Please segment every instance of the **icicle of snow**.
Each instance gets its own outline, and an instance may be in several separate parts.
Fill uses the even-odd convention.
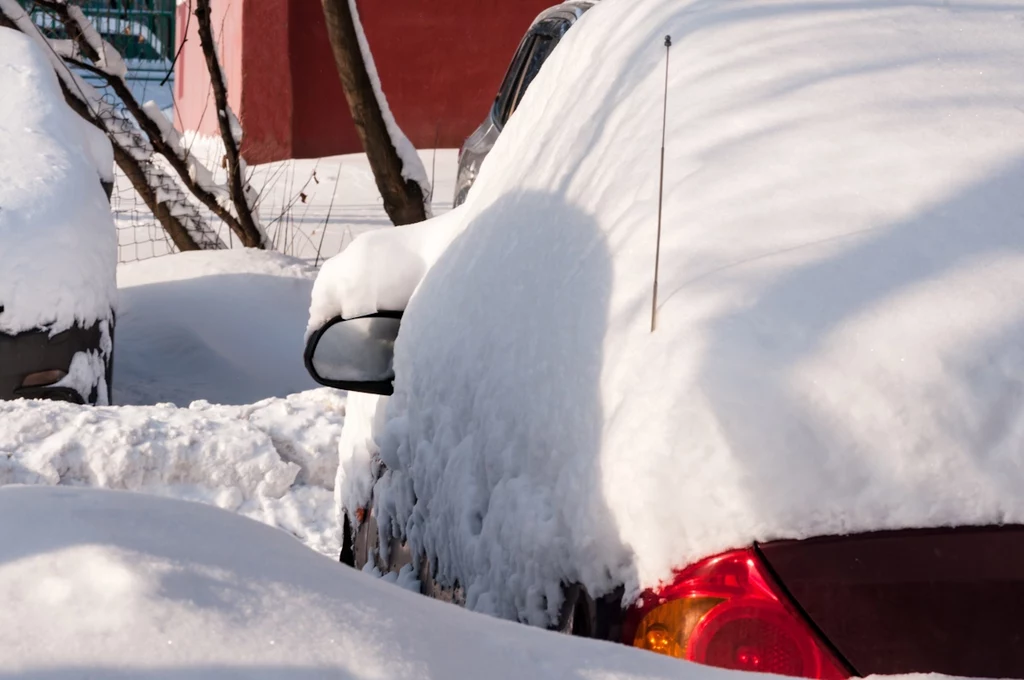
[[[432,192],[432,187],[425,168],[414,146],[398,125],[388,105],[364,30],[362,26],[355,0],[348,0],[360,48],[373,89],[394,147],[403,164],[402,175],[404,179],[413,181],[420,185],[424,198],[424,205],[427,217],[431,217],[430,209]]]

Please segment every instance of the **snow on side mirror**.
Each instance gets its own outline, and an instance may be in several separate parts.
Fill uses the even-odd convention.
[[[352,391],[369,393],[388,396],[392,394],[394,375],[393,367],[394,343],[398,335],[402,313],[382,311],[369,315],[350,319],[334,318],[312,334],[307,343],[304,356],[306,369],[316,382],[322,385]]]

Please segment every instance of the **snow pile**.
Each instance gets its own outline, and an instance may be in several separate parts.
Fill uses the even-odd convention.
[[[617,645],[559,635],[484,617],[398,589],[308,551],[282,533],[207,506],[124,493],[78,489],[4,488],[0,490],[0,515],[18,519],[0,524],[0,651],[6,675],[22,677],[73,678],[318,678],[415,680],[493,678],[638,680],[645,679],[727,680],[735,673],[695,665]]]
[[[561,600],[558,583],[578,581],[596,595],[624,582],[629,597],[693,560],[757,540],[907,527],[1024,522],[1024,407],[1024,104],[1022,3],[832,2],[605,0],[584,16],[550,58],[483,166],[452,242],[422,280],[409,305],[396,348],[396,388],[378,444],[387,472],[374,500],[419,549],[437,556],[441,580],[466,585],[469,607],[541,625],[552,619]],[[329,271],[372,281],[363,291],[347,286],[344,300],[313,300],[317,318],[396,303],[410,291],[404,276],[389,286],[378,245],[414,261],[419,242],[449,242],[453,227],[426,224],[404,244],[384,244],[384,235],[363,235]],[[667,33],[672,36],[658,329],[650,329]],[[343,453],[343,468],[367,459]],[[348,253],[378,253],[362,264]],[[366,499],[344,499],[350,509]]]
[[[114,397],[117,404],[151,404],[168,401],[184,406],[197,399],[229,404],[244,404],[268,397],[280,397],[316,386],[303,367],[303,327],[315,270],[302,261],[279,254],[252,250],[188,252],[121,266],[118,271],[121,299],[116,336]]]
[[[128,490],[213,504],[289,531],[314,549],[337,556],[337,516],[333,500],[334,476],[338,459],[338,442],[344,418],[344,397],[334,390],[322,389],[239,407],[211,405],[200,401],[183,410],[172,406],[87,408],[62,403],[26,401],[0,402],[0,485],[19,484],[86,486]]]
[[[57,333],[76,323],[86,327],[111,318],[115,300],[116,241],[111,215],[96,165],[111,153],[93,135],[83,135],[83,123],[64,101],[56,75],[45,54],[27,37],[7,28],[0,28],[0,131],[0,308],[0,332],[11,334],[35,328],[48,328]]]

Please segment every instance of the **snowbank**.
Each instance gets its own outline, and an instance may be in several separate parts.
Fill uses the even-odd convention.
[[[441,580],[466,585],[469,607],[541,625],[552,619],[560,601],[558,583],[578,581],[596,595],[624,582],[628,597],[695,559],[758,540],[905,527],[1024,522],[1024,407],[1024,115],[1024,48],[1017,18],[1024,4],[887,2],[805,3],[605,0],[585,15],[547,63],[486,161],[458,224],[393,235],[401,261],[416,261],[419,243],[448,245],[414,292],[397,345],[395,395],[389,401],[379,455],[389,470],[375,492],[379,510],[394,517],[415,548],[437,556]],[[374,285],[345,288],[343,299],[313,299],[316,318],[373,309],[382,296],[410,291],[409,281],[380,282],[381,254],[345,276]],[[657,332],[650,332],[666,33],[674,37],[669,78],[664,220]],[[374,234],[352,244],[367,251],[388,245]]]
[[[89,408],[60,403],[24,401],[0,402],[0,485],[19,484],[86,486],[128,490],[213,504],[288,531],[316,550],[336,556],[339,548],[333,493],[339,441],[345,411],[343,395],[334,390],[322,389],[237,407],[195,402],[187,410],[170,406]]]
[[[0,524],[0,651],[4,663],[3,677],[74,678],[311,678],[453,680],[476,678],[594,679],[688,678],[694,680],[724,680],[732,674],[620,646],[554,634],[483,617],[401,590],[310,552],[284,534],[239,517],[200,505],[107,490],[0,488],[0,515],[19,519]]]
[[[58,333],[77,322],[86,328],[111,317],[115,301],[116,238],[109,206],[99,178],[111,176],[109,168],[102,174],[96,166],[112,160],[109,144],[92,134],[84,134],[82,120],[65,104],[58,81],[47,57],[31,39],[13,30],[0,28],[0,131],[0,307],[0,332],[12,334],[41,327]]]
[[[215,403],[244,404],[268,397],[279,397],[316,387],[302,365],[303,329],[315,268],[302,261],[275,253],[249,250],[184,253],[120,266],[118,273],[121,298],[115,358],[115,402],[121,404],[151,404],[170,401],[184,407],[197,398]]]

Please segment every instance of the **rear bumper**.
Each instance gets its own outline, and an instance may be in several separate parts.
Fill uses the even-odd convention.
[[[98,386],[94,386],[84,394],[73,388],[54,384],[44,385],[23,386],[26,377],[35,373],[58,370],[68,374],[75,354],[91,351],[102,353],[102,341],[101,322],[87,328],[76,325],[51,337],[48,330],[34,330],[14,335],[0,334],[0,400],[25,399],[46,399],[84,404],[96,402]],[[106,377],[109,381],[111,357],[107,357]]]

